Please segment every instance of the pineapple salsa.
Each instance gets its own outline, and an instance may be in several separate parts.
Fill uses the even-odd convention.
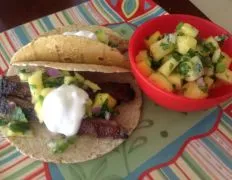
[[[177,26],[175,32],[168,34],[162,34],[158,31],[157,31],[144,40],[147,50],[141,50],[136,57],[136,61],[137,67],[143,75],[147,77],[154,84],[166,91],[173,92],[183,95],[188,98],[195,99],[199,99],[206,98],[209,94],[209,90],[214,87],[219,82],[230,84],[232,84],[232,72],[229,68],[232,60],[226,53],[222,51],[220,47],[228,37],[226,35],[214,36],[216,37],[211,36],[205,39],[198,38],[199,30],[191,25],[190,24],[181,22]]]

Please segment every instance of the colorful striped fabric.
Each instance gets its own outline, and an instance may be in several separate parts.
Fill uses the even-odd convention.
[[[232,104],[229,104],[222,110],[213,128],[208,132],[197,137],[193,137],[188,141],[171,161],[159,165],[151,168],[142,173],[140,177],[141,180],[158,179],[181,179],[185,180],[194,179],[194,180],[201,179],[224,179],[228,180],[232,179],[232,112]]]
[[[152,136],[148,138],[143,134],[139,134],[143,128],[151,128],[144,130],[153,133],[151,127],[157,125],[155,120],[147,119],[142,120],[137,130],[129,140],[113,152],[106,155],[102,158],[82,164],[64,165],[58,165],[34,160],[20,153],[5,139],[0,136],[0,179],[59,179],[79,179],[83,180],[88,179],[104,179],[102,180],[120,179],[164,179],[232,179],[232,117],[232,104],[229,104],[224,107],[212,129],[202,135],[192,137],[183,144],[175,157],[171,160],[165,163],[161,163],[155,166],[150,163],[152,159],[152,155],[145,159],[144,162],[135,163],[132,155],[138,153],[141,149],[146,155],[147,148],[142,149],[145,144],[149,144],[153,148],[151,141]],[[154,17],[167,14],[168,13],[150,0],[105,0],[93,0],[71,8],[50,15],[11,29],[0,34],[0,74],[4,73],[8,68],[10,59],[14,53],[18,49],[40,35],[55,28],[71,24],[94,24],[107,25],[120,33],[125,37],[129,38],[135,27]],[[216,118],[214,110],[209,118]],[[140,170],[145,164],[147,168],[144,170]],[[178,139],[172,143],[180,143]],[[167,111],[158,109],[164,113]],[[193,130],[199,131],[197,127]],[[172,149],[168,152],[174,153]],[[178,115],[178,117],[183,117],[183,115]],[[159,153],[165,152],[165,149]],[[209,122],[214,124],[214,121]],[[184,135],[179,137],[181,139]]]

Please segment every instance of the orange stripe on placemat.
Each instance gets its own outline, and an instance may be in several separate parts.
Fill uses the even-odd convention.
[[[4,144],[0,145],[0,150],[5,148],[6,147],[10,145],[10,142],[6,141]]]
[[[6,171],[20,163],[29,158],[30,157],[26,156],[25,157],[17,161],[13,164],[10,166],[6,168],[1,171],[0,172],[2,172]]]
[[[13,44],[6,30],[4,33],[4,34],[6,37],[6,38],[8,41],[10,45],[14,52],[16,52],[16,49]]]
[[[33,179],[40,174],[44,172],[44,167],[42,166],[35,171],[23,178],[25,180],[29,180]]]

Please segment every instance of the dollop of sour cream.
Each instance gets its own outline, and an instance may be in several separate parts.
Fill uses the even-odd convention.
[[[66,32],[63,33],[63,35],[68,35],[79,36],[88,38],[93,40],[97,40],[97,37],[93,32],[84,30],[79,30],[81,31]]]
[[[76,135],[80,127],[81,123],[82,120],[85,115],[85,105],[87,101],[89,98],[88,94],[83,90],[73,85],[63,85],[56,89],[55,89],[48,94],[45,98],[42,107],[42,117],[46,126],[48,130],[54,133],[58,133],[62,134],[66,136],[71,136]]]

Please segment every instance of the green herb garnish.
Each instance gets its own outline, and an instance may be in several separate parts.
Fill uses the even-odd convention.
[[[47,144],[50,150],[54,153],[61,153],[63,152],[68,148],[69,144],[70,144],[66,138],[61,138],[59,139],[51,140],[51,141],[47,143],[49,144]]]
[[[0,120],[0,126],[4,126],[8,124],[9,122],[9,121],[3,118],[1,119]]]
[[[62,85],[63,83],[64,85],[64,77],[44,77],[43,80],[43,84],[45,88],[49,88],[58,87]]]
[[[163,50],[165,50],[169,49],[170,45],[167,43],[161,42],[160,46],[161,46]]]
[[[112,113],[113,111],[113,109],[109,108],[108,105],[108,98],[102,105],[100,112],[98,116],[105,119],[106,114],[107,112]]]
[[[222,43],[229,38],[229,36],[224,34],[222,35],[216,36],[213,38],[217,41]]]
[[[185,61],[183,62],[179,65],[179,73],[182,75],[186,76],[191,68],[187,62]]]
[[[176,26],[176,30],[179,31],[182,27],[184,24],[185,23],[181,22]]]
[[[172,54],[173,58],[174,58],[178,61],[180,61],[182,56],[182,55],[177,52],[173,52]]]
[[[18,132],[25,133],[28,129],[29,131],[29,124],[27,122],[13,121],[8,124],[8,128],[14,132]]]
[[[29,84],[30,89],[32,89],[32,90],[37,88],[36,85],[32,84]]]

